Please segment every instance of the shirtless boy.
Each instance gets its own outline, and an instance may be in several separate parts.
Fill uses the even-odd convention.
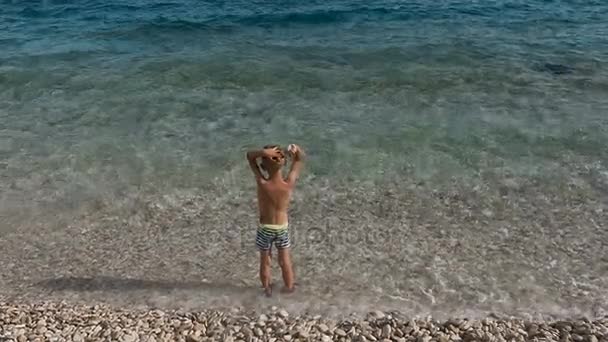
[[[286,178],[283,178],[282,169],[287,163],[285,153],[276,145],[268,145],[259,151],[251,151],[247,153],[247,159],[256,179],[259,214],[259,224],[256,237],[256,245],[260,252],[260,279],[266,295],[270,297],[272,293],[271,278],[271,250],[273,242],[278,250],[278,260],[282,273],[284,284],[283,292],[289,293],[294,291],[294,275],[289,250],[291,244],[288,228],[288,209],[291,195],[302,168],[304,154],[300,147],[292,144],[288,148],[287,152],[292,158],[291,168]],[[257,159],[262,159],[259,167]],[[263,175],[260,167],[268,176]]]

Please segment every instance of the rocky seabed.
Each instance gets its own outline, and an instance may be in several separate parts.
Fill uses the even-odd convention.
[[[243,310],[236,308],[229,310],[209,310],[194,312],[122,309],[99,305],[91,306],[54,303],[20,304],[2,303],[0,307],[0,341],[119,341],[123,342],[146,341],[245,341],[249,342],[268,341],[375,341],[390,342],[507,341],[560,341],[591,342],[608,341],[608,317],[592,320],[585,318],[547,322],[489,316],[482,319],[452,319],[440,321],[431,318],[408,318],[396,312],[373,311],[364,316],[348,316],[338,319],[302,314],[294,315],[281,308],[273,307],[263,313]]]

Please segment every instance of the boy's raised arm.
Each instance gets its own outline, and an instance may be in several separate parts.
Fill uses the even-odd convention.
[[[255,176],[257,181],[260,181],[264,179],[262,174],[256,161],[260,157],[264,156],[264,151],[254,150],[252,151],[248,151],[247,153],[247,157],[249,164],[249,165]]]
[[[294,186],[298,178],[300,173],[303,166],[304,152],[296,144],[293,151],[289,151],[292,153],[293,159],[290,170],[287,177],[287,182],[290,186]]]

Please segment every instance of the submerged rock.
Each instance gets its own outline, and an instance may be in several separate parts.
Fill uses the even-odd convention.
[[[562,64],[548,63],[544,63],[540,68],[541,71],[549,72],[555,75],[560,75],[569,74],[573,73],[575,69],[573,67],[566,65]]]

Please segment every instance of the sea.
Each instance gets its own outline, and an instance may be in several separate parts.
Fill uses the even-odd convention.
[[[246,305],[265,301],[247,292],[260,286],[257,277],[255,183],[244,154],[267,144],[298,144],[306,153],[305,164],[289,215],[294,238],[293,257],[302,294],[279,302],[322,311],[385,307],[417,314],[495,312],[507,314],[600,315],[608,306],[608,2],[597,0],[349,0],[311,1],[249,0],[0,0],[0,190],[1,294],[6,298],[52,297],[106,300],[151,305],[205,306],[219,303]],[[275,268],[274,281],[280,286],[280,272]]]

